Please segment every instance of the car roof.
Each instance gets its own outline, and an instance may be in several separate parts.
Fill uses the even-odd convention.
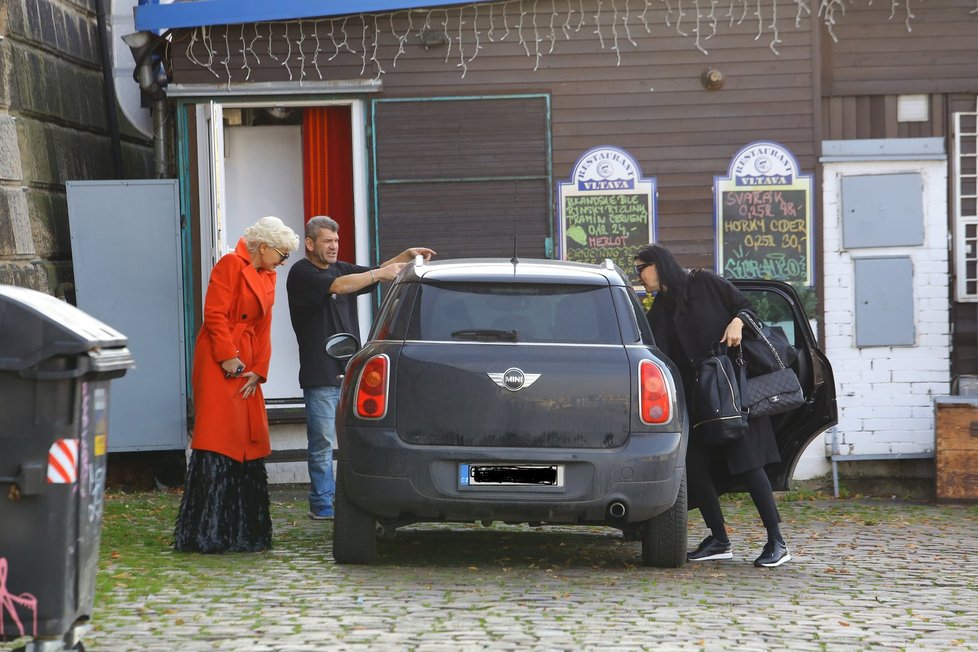
[[[510,282],[533,283],[567,283],[572,284],[625,286],[626,282],[620,270],[610,261],[600,264],[596,264],[544,259],[519,259],[515,261],[503,258],[460,258],[454,259],[433,260],[420,264],[414,263],[405,268],[399,282]]]

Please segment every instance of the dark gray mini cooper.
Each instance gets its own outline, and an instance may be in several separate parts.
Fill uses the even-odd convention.
[[[642,306],[619,267],[538,260],[470,259],[409,265],[389,289],[365,346],[360,351],[351,335],[338,335],[326,342],[327,353],[348,361],[337,417],[338,446],[333,555],[338,563],[370,563],[376,559],[378,535],[389,539],[400,525],[433,521],[606,525],[641,539],[644,565],[677,568],[685,563],[687,547],[685,465],[688,424],[676,367],[656,348]],[[781,282],[738,283],[759,308],[763,320],[781,326],[800,352],[795,366],[809,402],[794,412],[775,416],[782,464],[770,471],[775,489],[786,489],[795,463],[809,441],[836,421],[835,395],[830,366],[818,348],[794,290]]]

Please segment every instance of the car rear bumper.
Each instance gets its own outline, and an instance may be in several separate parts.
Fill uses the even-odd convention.
[[[685,467],[685,440],[680,433],[632,434],[625,445],[614,449],[555,449],[421,446],[404,443],[391,430],[364,428],[342,433],[338,453],[339,475],[352,502],[381,519],[417,521],[459,521],[496,520],[516,522],[583,523],[623,524],[641,522],[664,512],[674,504]],[[560,465],[563,475],[563,486],[463,486],[459,476],[460,464],[481,465]],[[624,506],[625,516],[613,517],[609,506],[618,503]]]

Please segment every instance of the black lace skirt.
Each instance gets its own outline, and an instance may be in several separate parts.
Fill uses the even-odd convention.
[[[187,472],[186,487],[176,521],[173,545],[177,551],[208,553],[239,552],[257,552],[271,548],[272,534],[266,469],[263,459],[240,462],[210,451],[193,450]]]

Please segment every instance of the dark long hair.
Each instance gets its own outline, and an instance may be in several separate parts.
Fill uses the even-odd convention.
[[[684,310],[687,302],[688,272],[680,266],[672,254],[663,246],[656,244],[648,244],[639,249],[635,257],[646,263],[654,263],[659,280],[660,291],[657,297],[665,299],[666,304],[670,304],[676,308]]]

